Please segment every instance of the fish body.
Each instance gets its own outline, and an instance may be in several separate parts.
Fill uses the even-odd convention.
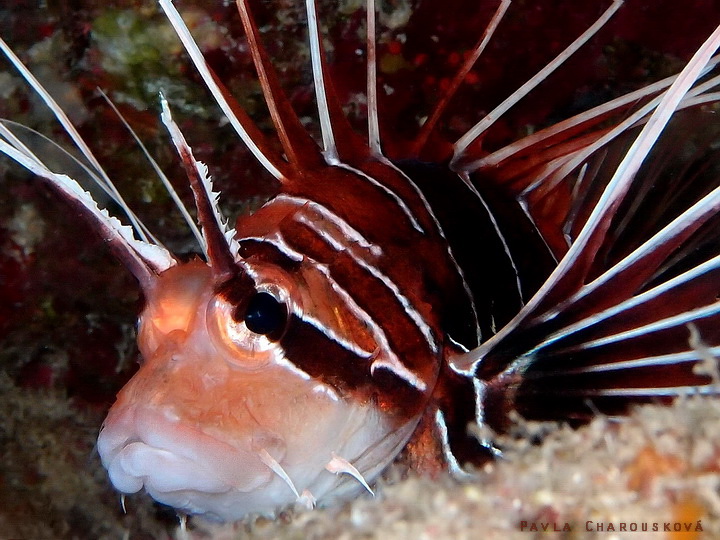
[[[470,421],[501,431],[515,411],[528,418],[584,420],[601,411],[615,415],[636,402],[718,391],[706,361],[717,357],[718,210],[719,198],[715,159],[690,150],[684,154],[657,137],[676,110],[714,104],[713,85],[699,86],[720,40],[716,30],[679,76],[639,90],[491,152],[481,149],[482,133],[514,102],[506,100],[450,146],[432,147],[434,116],[417,137],[384,153],[373,95],[374,35],[368,38],[369,135],[366,141],[347,125],[331,83],[312,2],[308,2],[308,29],[323,143],[318,145],[306,131],[279,86],[247,2],[238,2],[239,13],[282,151],[257,130],[209,66],[171,2],[160,3],[209,89],[241,139],[280,185],[275,196],[230,228],[220,213],[210,177],[175,122],[164,96],[162,118],[185,168],[196,202],[203,258],[184,262],[146,235],[139,239],[103,212],[75,182],[49,166],[6,130],[0,150],[49,182],[80,213],[85,215],[140,284],[145,300],[138,331],[142,366],[118,395],[99,436],[98,451],[115,487],[125,494],[146,489],[154,498],[187,513],[232,521],[252,512],[271,513],[287,504],[328,504],[364,490],[405,447],[409,463],[431,472],[443,467],[461,475],[464,462],[480,462],[495,451],[491,442],[467,435]],[[621,8],[616,1],[569,47],[580,47]],[[665,169],[685,162],[680,174],[666,174],[642,165],[653,145]],[[487,28],[500,23],[509,3],[501,1]],[[368,3],[368,29],[373,25],[374,6]],[[458,80],[468,77],[463,64]]]
[[[364,488],[357,480],[339,478],[327,469],[335,454],[350,462],[363,478],[373,479],[406,445],[423,415],[432,427],[441,408],[456,421],[459,436],[475,408],[472,385],[443,367],[462,341],[474,347],[481,332],[480,315],[488,326],[492,313],[476,313],[475,300],[434,209],[416,183],[395,165],[370,158],[360,169],[323,165],[306,181],[290,182],[255,213],[238,219],[235,236],[243,272],[252,278],[250,290],[242,277],[234,277],[218,285],[204,262],[166,269],[148,294],[137,337],[145,363],[120,393],[100,436],[98,448],[115,486],[127,493],[144,486],[157,500],[193,512],[205,512],[227,520],[295,502],[304,490],[323,502]],[[211,436],[235,450],[221,458],[207,449],[188,456],[181,450],[175,469],[162,452],[176,449],[176,426],[202,426],[186,438]],[[255,297],[280,306],[260,336],[250,331],[242,316]],[[486,225],[488,250],[494,244],[508,262],[489,219]],[[427,464],[443,460],[441,443],[420,459]],[[292,487],[268,466],[267,452],[292,481]],[[202,491],[214,476],[213,497],[222,500],[220,508]],[[196,486],[178,471],[187,468],[201,483]],[[243,463],[244,480],[231,473],[238,461]],[[503,288],[484,286],[488,296]],[[510,298],[519,294],[513,277]],[[457,190],[468,189],[456,176]],[[376,181],[376,177],[390,177],[386,185]],[[513,275],[509,263],[504,274]],[[257,496],[259,486],[267,496]]]

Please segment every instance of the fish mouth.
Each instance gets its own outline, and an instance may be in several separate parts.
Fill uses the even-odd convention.
[[[157,501],[187,513],[203,515],[207,519],[225,521],[240,519],[250,513],[273,515],[282,508],[295,504],[307,506],[316,501],[320,504],[347,499],[364,490],[405,444],[417,422],[412,421],[391,429],[383,414],[369,406],[333,402],[341,411],[336,411],[319,427],[279,423],[279,433],[266,427],[273,422],[226,422],[212,414],[201,415],[189,410],[188,416],[202,418],[202,426],[177,413],[174,407],[142,403],[116,405],[112,408],[98,437],[98,452],[114,487],[122,493],[129,494],[144,490]]]
[[[272,472],[251,448],[252,435],[248,438],[247,449],[222,441],[167,414],[146,408],[126,407],[109,415],[98,438],[97,448],[103,464],[108,471],[112,484],[120,491],[128,494],[140,491],[143,487],[157,500],[176,506],[177,497],[182,494],[189,503],[192,493],[211,495],[232,492],[249,492],[258,489],[272,480]]]

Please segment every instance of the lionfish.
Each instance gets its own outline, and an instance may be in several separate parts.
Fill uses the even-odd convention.
[[[333,85],[314,0],[306,0],[308,34],[321,141],[310,135],[290,104],[263,44],[248,0],[237,0],[237,8],[278,141],[273,141],[257,127],[210,66],[171,0],[158,1],[215,101],[246,147],[279,184],[278,192],[252,214],[241,216],[231,228],[220,211],[207,166],[197,160],[161,94],[162,120],[181,159],[195,199],[201,255],[187,262],[167,250],[130,211],[66,114],[3,40],[2,52],[50,108],[83,155],[85,166],[132,221],[132,228],[111,217],[73,178],[53,168],[5,123],[0,124],[1,152],[49,183],[72,208],[89,220],[120,262],[137,278],[145,299],[136,339],[143,359],[137,373],[119,393],[98,437],[98,452],[114,486],[125,495],[145,489],[152,497],[185,513],[232,521],[252,512],[269,513],[298,502],[311,506],[349,498],[366,489],[401,452],[418,470],[463,473],[463,466],[497,455],[492,439],[468,434],[470,422],[502,432],[515,414],[531,419],[586,420],[596,414],[620,415],[636,402],[669,401],[678,396],[717,393],[720,338],[720,186],[717,157],[663,132],[679,111],[712,111],[717,104],[719,27],[679,72],[490,151],[481,144],[490,127],[590,40],[622,7],[617,0],[561,53],[451,145],[435,145],[448,105],[512,6],[503,0],[417,133],[402,142],[385,143],[382,136],[374,0],[367,0],[367,137],[351,129]]]

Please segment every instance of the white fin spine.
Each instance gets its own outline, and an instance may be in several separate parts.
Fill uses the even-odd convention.
[[[367,96],[368,118],[368,144],[372,153],[378,156],[382,155],[378,111],[377,72],[376,2],[374,0],[366,0],[367,46]]]
[[[613,140],[629,130],[645,123],[649,120],[653,110],[657,108],[661,101],[661,97],[656,97],[613,128],[583,149],[557,159],[547,165],[544,171],[520,194],[525,198],[531,191],[541,186],[546,190],[550,189],[568,175],[602,147],[607,145]],[[719,93],[700,94],[701,92],[715,85],[720,84],[720,77],[716,77],[711,80],[691,90],[677,106],[676,111],[689,107],[716,101]]]
[[[465,166],[461,164],[466,149],[504,114],[542,82],[580,48],[604,26],[623,4],[623,0],[615,0],[609,8],[602,14],[600,18],[575,40],[554,59],[493,110],[454,143],[454,155],[451,161],[451,167],[465,170]]]
[[[492,350],[510,335],[523,323],[542,312],[544,306],[553,303],[553,295],[565,281],[571,277],[569,270],[579,268],[578,261],[606,231],[612,216],[626,193],[634,177],[664,128],[684,97],[697,80],[705,71],[720,43],[720,28],[719,26],[698,50],[667,91],[656,109],[618,167],[577,238],[551,275],[527,304],[502,330],[480,346],[466,354],[453,359],[454,369],[467,373]]]
[[[8,126],[20,131],[26,131],[40,138],[45,142],[53,147],[83,170],[102,191],[111,199],[121,206],[126,213],[130,212],[115,196],[112,190],[107,186],[105,181],[85,163],[65,148],[47,136],[38,131],[21,124],[5,119],[0,119],[1,133],[14,147],[29,156],[33,156],[36,161],[41,162],[35,153],[31,150],[10,130]]]
[[[568,266],[573,265],[579,254],[585,250],[594,236],[602,234],[609,225],[608,215],[613,213],[627,192],[632,181],[665,127],[685,96],[702,72],[720,43],[720,27],[718,27],[708,40],[704,43],[665,94],[658,106],[616,170],[604,192],[568,253],[553,274],[557,278],[549,277],[548,282],[552,284],[564,274]]]
[[[677,238],[686,238],[710,218],[720,212],[720,186],[701,199],[631,253],[592,281],[584,286],[575,294],[555,309],[548,312],[543,318],[548,320],[563,306],[577,301],[598,290],[603,286],[610,286],[612,279],[622,279],[621,275],[626,272],[632,272],[634,267],[645,258],[656,256],[659,249],[665,246],[672,246]]]
[[[325,77],[320,40],[321,40],[315,0],[306,0],[306,6],[310,44],[310,49],[314,84],[323,142],[324,156],[328,164],[334,165],[339,162],[338,150],[335,141],[328,102],[328,97],[325,88]]]
[[[165,248],[135,238],[132,227],[123,224],[116,218],[108,214],[107,210],[99,208],[95,200],[73,179],[65,175],[55,173],[50,170],[33,156],[26,155],[5,141],[0,140],[0,151],[20,164],[35,174],[44,178],[50,182],[56,190],[69,200],[82,207],[98,226],[101,232],[103,239],[115,246],[121,245],[124,252],[123,260],[145,289],[152,283],[152,273],[159,273],[176,264],[175,260]]]
[[[264,153],[250,135],[247,130],[233,110],[211,72],[203,55],[182,18],[171,0],[158,0],[160,5],[182,43],[195,66],[216,102],[236,132],[251,152],[267,171],[280,181],[284,181],[287,177],[281,171],[277,163]]]
[[[594,373],[614,371],[627,369],[648,367],[652,366],[675,365],[679,363],[696,362],[704,360],[706,355],[710,355],[714,357],[720,356],[720,347],[711,348],[707,347],[703,351],[695,350],[691,350],[668,354],[602,364],[597,364],[587,367],[574,368],[563,370],[553,371],[543,376],[563,376],[582,373]]]
[[[614,99],[596,107],[546,128],[510,144],[470,164],[467,169],[474,170],[496,166],[505,160],[519,154],[522,151],[556,135],[623,108],[644,98],[660,92],[670,86],[678,78],[676,74]],[[705,70],[707,72],[720,62],[720,57],[715,56],[708,64]]]
[[[104,170],[67,115],[50,94],[21,61],[4,40],[0,37],[0,48],[13,65],[20,73],[25,81],[33,88],[50,110],[77,147],[94,168],[101,179],[100,185],[106,188],[116,202],[121,206],[141,238],[145,243],[152,239],[156,244],[160,244],[149,232],[142,222],[132,212]],[[98,176],[92,175],[96,180]]]
[[[196,239],[201,247],[203,240],[201,233],[189,213],[173,186],[156,161],[122,114],[111,100],[101,88],[96,89],[112,109],[133,138],[138,146],[141,150],[162,183],[180,213]]]
[[[472,50],[472,53],[467,57],[450,83],[448,89],[444,91],[442,97],[434,107],[424,124],[417,138],[414,143],[414,153],[418,155],[425,145],[430,135],[447,106],[483,52],[498,27],[511,3],[511,0],[501,0],[494,14],[482,35]]]

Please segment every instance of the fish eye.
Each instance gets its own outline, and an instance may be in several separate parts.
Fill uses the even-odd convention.
[[[287,310],[284,303],[275,298],[272,294],[260,291],[254,294],[248,303],[244,318],[245,324],[250,331],[254,333],[271,337],[277,337],[281,333],[285,326],[287,321]]]

